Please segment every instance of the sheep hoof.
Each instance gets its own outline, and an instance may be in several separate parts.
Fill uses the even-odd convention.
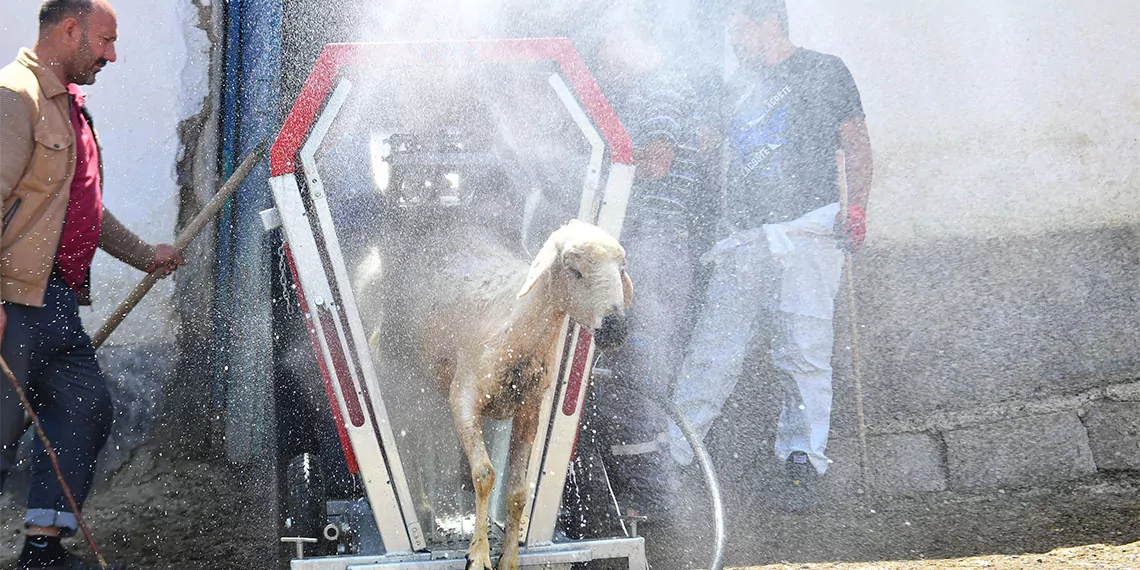
[[[467,558],[466,570],[494,570],[490,560],[489,546],[485,543],[479,545],[472,545],[468,550],[466,558]]]
[[[518,552],[515,552],[509,555],[505,554],[500,558],[497,570],[519,570]]]

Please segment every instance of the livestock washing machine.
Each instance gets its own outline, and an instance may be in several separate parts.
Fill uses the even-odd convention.
[[[326,45],[270,150],[271,187],[275,207],[261,214],[267,230],[282,230],[285,252],[323,379],[312,378],[313,385],[323,383],[348,468],[361,490],[360,497],[330,500],[303,485],[313,467],[305,457],[289,464],[292,499],[282,540],[296,543],[295,570],[410,568],[462,568],[474,520],[469,475],[441,393],[426,381],[423,363],[409,362],[401,323],[411,318],[397,291],[378,285],[420,254],[419,240],[430,239],[430,228],[462,221],[483,228],[528,262],[550,232],[572,218],[590,221],[619,237],[634,173],[629,137],[568,39],[474,40],[470,41]],[[563,568],[594,560],[625,560],[630,569],[646,569],[644,545],[639,537],[577,540],[559,539],[556,522],[575,445],[595,353],[591,336],[569,320],[562,325],[557,363],[545,397],[527,474],[529,496],[521,533],[521,567]],[[491,512],[493,549],[502,536],[493,531],[505,517],[502,495],[510,422],[484,428],[498,477]]]

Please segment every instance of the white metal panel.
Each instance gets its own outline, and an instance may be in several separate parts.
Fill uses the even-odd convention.
[[[540,455],[533,450],[528,480],[535,491],[525,512],[529,514],[522,532],[528,545],[542,544],[552,540],[565,483],[577,438],[594,351],[591,338],[583,379],[577,395],[567,394],[564,389],[574,366],[574,358],[579,340],[579,327],[575,326],[575,332],[570,347],[569,355],[557,382],[547,396],[551,401],[549,408],[545,398],[542,417],[550,420],[541,423],[536,445],[541,442],[545,447]],[[592,154],[586,185],[580,205],[580,219],[594,222],[617,239],[620,235],[634,175],[634,166],[614,162],[610,165],[606,188],[601,200],[589,194],[597,189],[597,177],[590,183],[590,176],[600,176],[600,168],[594,170],[595,161]],[[549,81],[563,103],[595,150],[593,137],[600,138],[577,101],[556,74]],[[577,408],[571,416],[563,414],[562,409],[567,397],[577,397]],[[563,350],[566,331],[565,325],[560,337],[559,352]],[[540,467],[536,472],[534,462],[537,457],[541,457]]]
[[[327,195],[315,156],[353,87],[349,79],[341,79],[320,114],[309,136],[299,153],[315,210],[335,278],[336,289],[347,310],[343,313],[350,327],[356,354],[352,355],[362,370],[365,378],[356,380],[365,383],[377,427],[380,433],[380,443],[386,454],[405,523],[414,549],[419,550],[426,548],[426,541],[414,506],[391,424],[368,349],[367,337],[362,324],[341,248],[337,236]]]
[[[596,224],[619,240],[635,174],[635,166],[616,163],[611,165],[605,191]]]
[[[548,435],[552,419],[553,406],[555,397],[559,390],[562,375],[557,372],[556,368],[563,362],[566,345],[566,338],[570,324],[569,318],[565,318],[557,338],[558,342],[553,359],[554,369],[547,373],[552,375],[551,387],[544,394],[538,418],[540,418],[529,459],[526,478],[528,491],[527,500],[520,526],[520,537],[528,536],[531,513],[534,507],[534,500],[540,476],[543,470],[543,464]]]
[[[270,178],[270,184],[276,205],[282,217],[282,230],[291,250],[299,281],[298,286],[305,295],[307,324],[314,330],[324,368],[329,376],[334,395],[342,417],[349,418],[348,411],[324,331],[317,316],[319,306],[332,302],[331,288],[325,274],[315,239],[310,230],[308,218],[295,177],[291,174]],[[399,522],[402,518],[386,462],[370,418],[365,413],[365,423],[360,428],[347,421],[343,422],[359,466],[366,493],[372,506],[374,518],[386,548],[391,551],[412,551],[412,546],[406,527]],[[357,397],[363,402],[362,393],[349,396]]]
[[[591,153],[580,203],[578,216],[580,220],[591,221],[595,219],[599,206],[597,201],[605,144],[599,132],[594,127],[587,114],[578,103],[576,98],[559,74],[552,74],[547,80],[591,146]]]
[[[520,568],[557,570],[571,564],[600,560],[625,559],[629,570],[647,570],[643,539],[639,537],[581,541],[523,548],[519,555]],[[422,554],[377,556],[346,556],[310,558],[291,561],[291,570],[462,570],[466,567],[465,553],[459,549]]]
[[[568,355],[559,383],[559,392],[553,408],[550,432],[536,492],[526,540],[528,546],[550,543],[553,537],[565,482],[578,434],[580,420],[585,398],[594,350],[592,339],[584,338],[581,326],[575,325]],[[581,381],[575,390],[569,383],[574,370],[579,343],[588,343]],[[575,405],[570,415],[563,412],[568,399],[574,399]]]

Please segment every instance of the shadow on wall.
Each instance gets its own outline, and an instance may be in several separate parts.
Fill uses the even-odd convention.
[[[954,238],[871,249],[858,258],[858,288],[865,377],[872,378],[867,393],[869,422],[877,425],[933,412],[972,409],[1003,402],[1073,394],[1140,376],[1140,328],[1136,327],[1140,304],[1140,234],[1134,226],[1036,236],[983,239]]]

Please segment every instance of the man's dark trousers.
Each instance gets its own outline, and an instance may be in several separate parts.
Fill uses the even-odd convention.
[[[82,328],[76,295],[60,277],[53,273],[47,287],[43,308],[8,303],[4,304],[7,320],[0,352],[24,387],[59,460],[66,481],[79,505],[83,504],[93,480],[96,458],[108,437],[112,421],[112,401],[103,375],[98,365],[90,338]],[[77,521],[69,506],[41,441],[34,437],[26,524],[38,526],[57,526],[65,536],[77,530]],[[25,430],[25,412],[9,380],[0,378],[0,470],[9,471],[15,462],[18,441]]]

